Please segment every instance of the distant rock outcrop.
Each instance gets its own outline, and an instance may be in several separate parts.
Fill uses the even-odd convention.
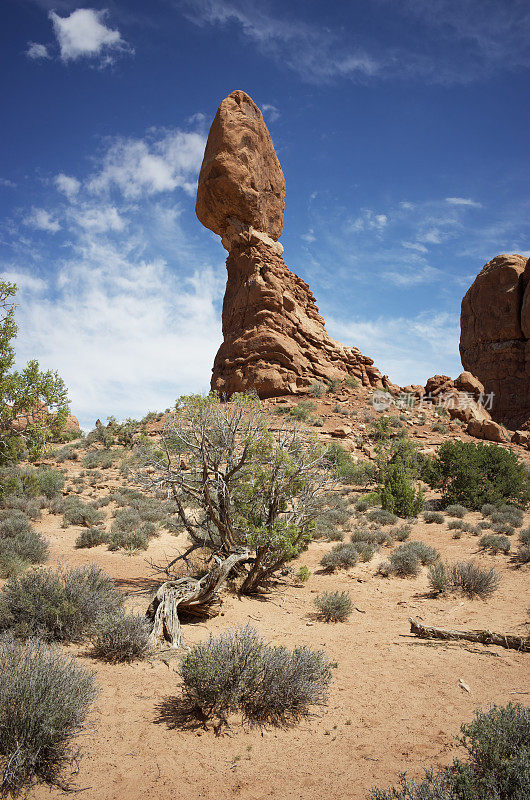
[[[354,376],[365,386],[390,388],[389,382],[357,348],[341,345],[329,336],[308,285],[287,268],[282,258],[283,248],[277,241],[282,231],[285,193],[285,180],[268,131],[259,108],[246,93],[237,89],[222,101],[210,130],[199,178],[196,209],[199,220],[208,228],[222,237],[223,246],[229,251],[227,262],[228,277],[222,315],[224,340],[216,356],[213,368],[212,388],[228,396],[235,392],[254,389],[263,398],[303,392],[315,381]]]
[[[524,255],[499,255],[485,265],[462,300],[460,351],[462,362],[465,369],[482,382],[486,393],[493,393],[491,416],[513,430],[530,427],[530,290],[528,286],[530,275],[530,262]]]

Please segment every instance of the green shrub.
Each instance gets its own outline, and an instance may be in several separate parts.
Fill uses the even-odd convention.
[[[432,431],[444,434],[448,433],[449,430],[447,426],[443,422],[439,421],[435,421],[432,426]]]
[[[296,575],[297,579],[301,581],[301,582],[305,582],[310,578],[311,574],[311,573],[306,565],[301,565]]]
[[[515,534],[515,530],[510,523],[504,522],[497,522],[492,524],[491,528],[495,533],[499,534],[503,534],[506,536],[511,536]]]
[[[450,574],[452,588],[462,591],[462,592],[472,598],[476,596],[483,598],[487,598],[496,591],[500,583],[500,575],[493,569],[487,570],[483,570],[475,565],[473,562],[459,562],[451,567]]]
[[[185,697],[207,717],[216,717],[224,721],[229,712],[241,712],[244,719],[252,723],[271,723],[280,724],[307,715],[311,705],[325,705],[331,675],[330,664],[324,653],[304,646],[289,652],[285,647],[268,645],[260,638],[255,630],[248,626],[239,630],[226,632],[194,646],[181,662],[179,670],[183,683]]]
[[[67,570],[54,571],[41,568],[27,571],[18,576],[9,579],[0,593],[0,630],[10,630],[18,637],[24,638],[37,636],[48,641],[74,642],[82,640],[98,623],[105,615],[115,612],[122,607],[123,599],[110,578],[95,565],[90,565]]]
[[[102,620],[92,641],[92,656],[111,663],[130,662],[144,658],[149,651],[149,642],[150,628],[145,615],[135,614],[129,614],[122,611],[107,617]]]
[[[443,524],[445,518],[444,517],[443,513],[435,511],[423,511],[423,520],[428,524],[436,523],[434,524]]]
[[[487,503],[483,504],[480,510],[483,515],[489,517],[493,513],[497,511],[497,507],[494,505],[490,503]]]
[[[302,401],[296,405],[292,407],[289,413],[292,419],[299,421],[307,421],[309,417],[316,409],[316,404],[312,401]]]
[[[518,535],[519,540],[523,545],[530,546],[530,528],[526,528],[525,530],[519,532],[519,537]]]
[[[359,486],[366,486],[373,483],[377,480],[377,466],[372,462],[367,460],[358,462],[354,461],[353,457],[337,442],[333,442],[328,448],[324,455],[324,459],[336,472],[338,478],[344,483]]]
[[[417,555],[422,565],[430,565],[440,558],[440,554],[436,549],[420,541],[413,540],[405,543],[398,548],[401,552],[412,552]]]
[[[106,542],[108,538],[108,534],[103,529],[95,527],[95,528],[84,529],[77,537],[75,543],[75,547],[79,549],[86,548],[91,548],[97,546]]]
[[[393,524],[397,522],[398,518],[395,514],[390,511],[386,509],[376,509],[378,508],[370,510],[367,515],[367,519],[371,522],[375,522],[379,525],[388,525]]]
[[[527,504],[529,497],[530,480],[523,464],[518,460],[517,455],[495,444],[475,444],[470,442],[448,441],[441,445],[429,471],[424,477],[432,487],[441,489],[443,500],[446,505],[457,503],[474,510],[480,509],[486,504],[497,505],[507,502],[520,502]]]
[[[319,616],[326,622],[343,622],[349,617],[353,609],[353,604],[349,593],[336,591],[334,592],[325,592],[317,596],[314,601],[317,608]]]
[[[112,531],[107,538],[109,550],[114,551],[121,549],[131,552],[139,550],[146,550],[149,542],[148,537],[140,531]]]
[[[509,553],[511,546],[509,538],[503,535],[488,534],[481,537],[479,541],[479,547],[484,550],[488,549],[492,554],[496,554],[500,552],[507,554]]]
[[[510,506],[503,506],[491,514],[490,518],[493,523],[505,523],[518,528],[522,526],[524,517],[521,509]]]
[[[530,563],[530,546],[526,545],[521,545],[518,550],[516,554],[516,558],[519,563],[524,564]]]
[[[70,525],[86,525],[91,527],[100,524],[103,520],[103,514],[90,503],[85,503],[75,496],[68,496],[62,503],[58,503],[53,507],[62,509],[63,519],[62,526],[67,527]]]
[[[83,466],[88,469],[107,469],[112,467],[116,456],[115,452],[107,450],[90,451],[83,459],[82,462]]]
[[[403,542],[407,540],[411,534],[412,530],[410,526],[406,525],[402,525],[390,530],[389,533],[395,541]]]
[[[419,557],[415,551],[404,549],[405,545],[401,545],[390,555],[390,574],[394,574],[403,577],[416,576],[420,573],[421,562]]]
[[[358,558],[358,552],[356,548],[353,544],[341,543],[336,545],[327,553],[321,559],[320,564],[324,569],[331,572],[338,568],[344,568],[346,569],[356,565]]]
[[[311,396],[315,398],[319,398],[323,396],[326,392],[326,386],[322,383],[317,381],[313,383],[310,387],[308,392]]]
[[[359,380],[353,376],[349,376],[344,379],[343,384],[349,387],[350,388],[357,389],[359,386]]]
[[[36,471],[36,476],[40,491],[44,495],[50,500],[60,494],[65,484],[65,478],[62,472],[49,468],[42,468]]]
[[[381,490],[381,502],[382,508],[401,517],[415,517],[423,508],[424,499],[421,490],[416,490],[414,483],[402,460],[395,456],[384,469],[383,484]]]
[[[372,789],[369,795],[370,800],[524,800],[530,796],[530,709],[518,704],[510,704],[504,707],[494,706],[488,711],[475,710],[475,719],[470,723],[461,727],[461,734],[457,741],[467,752],[468,762],[463,762],[456,758],[448,767],[426,770],[426,777],[420,782],[407,779],[406,774],[401,774],[399,785],[388,790]]]
[[[376,545],[366,542],[357,547],[359,555],[360,560],[363,562],[369,562],[373,557],[376,553],[378,549]]]
[[[76,764],[78,753],[72,747],[72,738],[83,729],[87,713],[97,694],[92,674],[55,649],[33,639],[23,644],[4,634],[0,639],[0,760],[2,765],[1,796],[17,796],[39,782],[65,789],[67,785],[64,776],[65,769]]]
[[[364,499],[359,499],[355,504],[355,510],[362,513],[368,510],[369,506],[369,502],[368,501]]]
[[[451,582],[446,565],[440,560],[438,560],[429,566],[429,584],[432,591],[436,593],[444,593],[450,588]]]
[[[16,574],[29,564],[36,564],[44,562],[48,558],[49,544],[43,536],[32,528],[26,516],[18,511],[4,512],[0,525],[0,568],[6,578]]]
[[[463,506],[459,504],[451,504],[444,509],[448,516],[455,517],[461,519],[468,513],[467,509]]]

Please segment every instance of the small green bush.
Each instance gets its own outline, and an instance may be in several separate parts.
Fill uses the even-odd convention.
[[[414,551],[401,549],[406,545],[402,545],[393,552],[390,557],[390,574],[394,574],[400,577],[414,577],[418,575],[420,571],[421,563],[419,556]]]
[[[398,519],[396,515],[388,510],[384,509],[379,509],[375,508],[368,512],[366,516],[369,521],[377,523],[379,525],[390,525],[396,523]]]
[[[353,544],[341,543],[336,545],[327,553],[323,555],[320,564],[324,569],[331,572],[338,568],[342,568],[346,569],[355,565],[358,560],[358,552],[356,548]]]
[[[530,796],[530,709],[518,704],[510,704],[504,707],[494,706],[488,711],[475,710],[475,719],[470,723],[461,727],[461,734],[457,741],[467,751],[468,761],[463,762],[456,758],[450,766],[425,771],[427,775],[420,783],[407,779],[406,774],[401,774],[399,786],[384,790],[375,788],[370,791],[369,800],[524,800]]]
[[[424,499],[421,490],[416,490],[414,483],[401,458],[395,456],[384,469],[383,485],[381,489],[381,502],[382,508],[400,517],[415,517],[423,509]]]
[[[95,528],[84,529],[77,537],[75,543],[75,547],[79,549],[86,548],[91,548],[97,546],[106,542],[108,538],[108,534],[103,529],[95,527]]]
[[[40,491],[44,495],[50,500],[60,494],[65,484],[65,478],[62,472],[49,468],[42,468],[37,470],[36,475]]]
[[[412,540],[414,541],[409,541],[399,547],[398,550],[402,552],[412,552],[417,555],[422,565],[430,565],[440,558],[440,554],[436,549],[420,541]]]
[[[510,523],[504,522],[495,522],[491,525],[491,529],[498,534],[503,534],[506,536],[511,536],[515,534],[515,530]]]
[[[41,568],[27,571],[8,580],[0,592],[0,630],[11,630],[15,636],[22,638],[36,636],[48,641],[76,642],[81,640],[90,633],[103,617],[120,609],[124,600],[110,578],[95,565],[90,565],[67,570],[54,571]]]
[[[495,592],[500,583],[500,575],[493,569],[487,570],[483,570],[475,565],[473,562],[460,562],[451,566],[450,575],[452,588],[462,591],[462,592],[472,598],[476,596],[483,598],[487,598]]]
[[[290,409],[289,414],[291,418],[297,421],[307,421],[311,414],[314,413],[317,407],[313,401],[302,401]]]
[[[424,521],[428,524],[442,524],[445,520],[443,513],[435,511],[423,511],[423,517]]]
[[[301,647],[291,651],[281,646],[266,644],[250,626],[241,629],[225,633],[194,646],[181,662],[179,670],[186,699],[201,710],[206,717],[216,717],[223,721],[229,712],[240,712],[248,722],[260,724],[269,723],[280,724],[308,715],[310,705],[325,705],[331,674],[330,664],[323,651],[315,651],[308,647]]]
[[[519,532],[519,537],[518,535],[519,540],[523,545],[527,545],[530,546],[530,528],[523,529],[525,530]]]
[[[399,542],[403,542],[408,539],[412,532],[412,528],[408,525],[402,525],[390,530],[389,533],[393,539]]]
[[[88,469],[107,469],[112,467],[117,454],[115,452],[107,450],[90,451],[83,459],[82,462],[83,466]]]
[[[1,796],[18,796],[40,782],[63,789],[68,787],[63,773],[68,766],[75,766],[79,754],[71,745],[73,739],[83,728],[86,716],[97,694],[92,673],[76,664],[74,660],[35,640],[23,643],[5,635],[0,638],[0,758],[2,769]]]
[[[440,560],[433,563],[429,568],[429,584],[432,591],[436,593],[444,593],[450,588],[451,582],[446,565]]]
[[[444,509],[448,516],[455,517],[461,519],[468,513],[467,509],[463,506],[459,504],[451,504]]]
[[[348,377],[344,379],[343,383],[350,388],[357,389],[359,386],[359,380],[356,378],[352,376],[348,376]]]
[[[0,522],[0,568],[5,578],[18,573],[27,565],[43,563],[48,558],[49,544],[43,536],[32,528],[27,517],[19,511],[5,512]]]
[[[516,558],[519,563],[524,564],[530,563],[530,546],[526,545],[521,545],[518,549],[516,554]]]
[[[349,617],[353,609],[353,604],[349,593],[336,591],[334,592],[325,592],[317,596],[314,601],[317,608],[319,616],[326,622],[343,622]]]
[[[92,656],[111,663],[127,662],[127,663],[144,658],[149,651],[149,643],[150,627],[144,615],[136,614],[129,614],[122,611],[103,619],[98,626],[98,630],[92,640]]]
[[[296,575],[297,579],[301,581],[301,582],[305,582],[310,578],[311,574],[311,573],[306,565],[301,565]]]
[[[103,514],[91,504],[82,502],[78,497],[69,496],[61,503],[57,504],[53,507],[62,509],[63,519],[62,526],[67,527],[71,525],[80,525],[95,526],[99,524],[103,521]]]
[[[327,391],[327,387],[322,383],[317,381],[313,383],[310,387],[308,392],[311,396],[315,398],[319,398],[323,396]]]
[[[509,538],[503,535],[488,534],[481,537],[479,541],[479,547],[484,550],[489,550],[493,554],[501,553],[508,554],[511,548],[511,544]]]

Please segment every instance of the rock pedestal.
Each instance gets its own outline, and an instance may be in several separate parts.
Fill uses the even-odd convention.
[[[197,217],[209,229],[221,236],[223,245],[229,252],[227,263],[228,277],[222,315],[224,340],[215,358],[211,386],[226,396],[238,391],[254,390],[263,398],[303,392],[314,382],[354,376],[364,385],[382,388],[390,387],[389,382],[357,348],[343,346],[329,336],[308,285],[287,268],[282,257],[283,246],[277,241],[282,231],[285,190],[285,180],[268,131],[259,109],[247,94],[237,89],[221,103],[211,127],[199,178],[196,208]]]

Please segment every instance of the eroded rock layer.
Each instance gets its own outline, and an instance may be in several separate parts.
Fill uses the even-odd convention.
[[[364,386],[390,387],[389,382],[357,348],[343,346],[329,336],[308,285],[287,268],[282,257],[283,248],[278,242],[283,223],[285,181],[268,131],[260,111],[248,95],[238,90],[229,95],[221,104],[211,127],[199,178],[196,209],[197,216],[204,225],[222,237],[223,244],[229,252],[227,263],[228,277],[223,306],[223,342],[214,361],[212,388],[226,395],[253,389],[263,398],[303,392],[315,381],[356,376]]]
[[[460,351],[463,366],[483,383],[487,393],[493,392],[492,417],[513,429],[530,426],[530,291],[528,287],[530,275],[530,261],[521,255],[504,255],[496,257],[485,265],[462,300]]]

